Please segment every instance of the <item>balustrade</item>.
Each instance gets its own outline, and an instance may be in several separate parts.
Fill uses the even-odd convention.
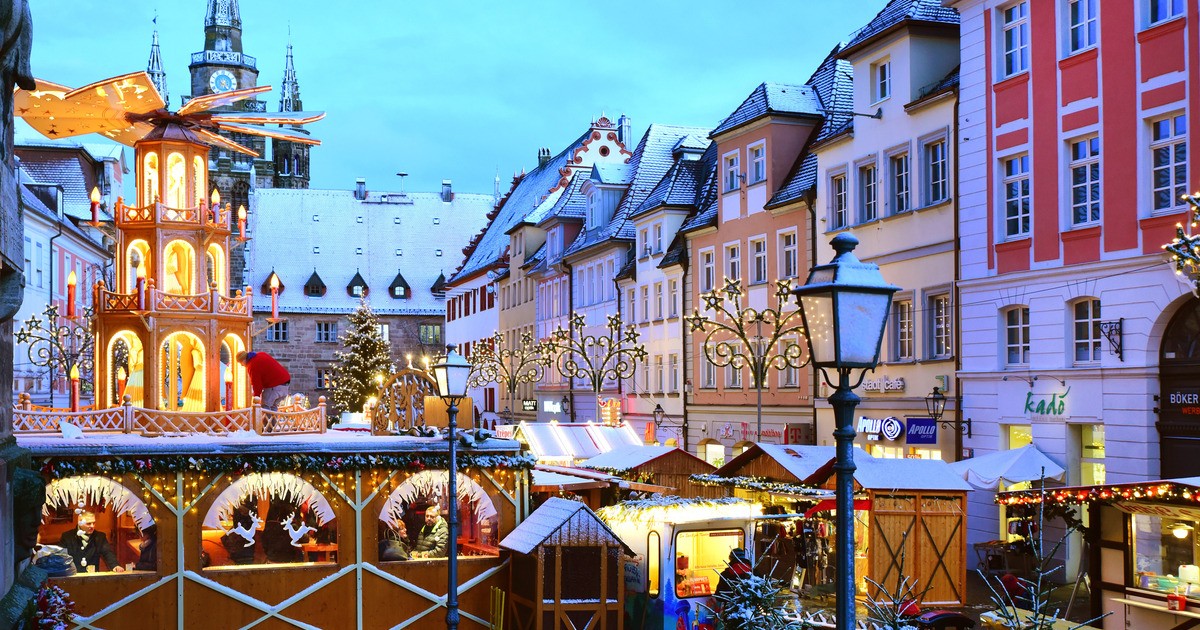
[[[238,431],[252,431],[263,436],[280,436],[325,433],[327,425],[325,397],[319,397],[317,407],[299,411],[281,412],[263,409],[259,397],[254,397],[251,408],[212,412],[180,412],[156,410],[133,406],[127,397],[123,405],[109,408],[78,412],[62,409],[36,410],[27,394],[21,394],[13,416],[13,432],[19,434],[54,434],[62,432],[62,422],[68,422],[86,433],[134,433],[151,436],[179,434],[226,434]]]

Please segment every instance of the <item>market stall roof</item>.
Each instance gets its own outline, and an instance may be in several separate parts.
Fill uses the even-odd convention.
[[[714,469],[711,465],[698,457],[677,447],[671,446],[625,445],[588,459],[581,463],[581,467],[599,470],[625,471],[634,469],[678,451],[693,459],[700,464],[700,468],[707,470]]]
[[[928,459],[896,459],[870,458],[856,463],[855,480],[863,489],[880,491],[893,490],[933,490],[968,491],[973,488],[953,471],[948,463],[942,460]]]
[[[794,476],[796,483],[805,483],[819,471],[836,460],[836,446],[784,445],[756,443],[717,470],[715,474],[725,477],[738,476],[738,472],[747,462],[764,455],[772,459]],[[873,458],[856,445],[855,462],[862,462]]]
[[[616,486],[624,489],[654,493],[666,493],[676,490],[671,487],[627,480],[615,475],[604,472],[595,471],[588,469],[542,464],[537,464],[534,471],[540,471],[574,476],[595,481],[603,482],[605,486]]]
[[[1063,468],[1031,444],[1021,448],[996,452],[950,464],[951,468],[974,488],[982,490],[996,490],[1001,482],[1008,484],[1029,481],[1036,481],[1044,477],[1061,481],[1065,472]]]
[[[1200,503],[1200,477],[1180,478],[1085,486],[1061,486],[1043,489],[1039,487],[998,493],[995,502],[1006,505],[1022,505],[1039,503],[1045,498],[1048,503],[1071,504],[1082,504],[1094,502],[1123,502],[1135,500]]]
[[[641,439],[628,424],[609,426],[590,423],[521,422],[514,431],[514,438],[527,444],[532,454],[541,462],[562,462],[571,463],[586,460],[619,447],[642,444]]]
[[[546,470],[534,469],[532,473],[531,491],[535,493],[544,492],[571,491],[604,488],[609,486],[610,482],[603,480],[586,478],[581,476],[556,472]]]
[[[553,496],[545,502],[500,542],[500,547],[522,554],[528,554],[542,544],[578,546],[620,545],[628,555],[634,555],[633,551],[593,512],[583,503]]]

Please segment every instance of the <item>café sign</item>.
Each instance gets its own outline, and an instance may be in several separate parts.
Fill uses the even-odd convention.
[[[1040,394],[1029,391],[1026,395],[1023,410],[1031,419],[1049,421],[1060,421],[1068,419],[1067,399],[1071,388],[1067,387],[1066,391]]]
[[[905,389],[905,382],[904,377],[890,378],[885,375],[877,379],[864,380],[863,385],[864,392],[875,392],[879,393],[894,392],[903,392]]]

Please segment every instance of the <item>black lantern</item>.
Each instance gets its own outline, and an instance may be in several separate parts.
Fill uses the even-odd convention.
[[[931,393],[924,398],[927,406],[927,410],[930,416],[935,422],[940,421],[944,413],[947,399],[938,387],[934,387]]]
[[[653,413],[654,421],[656,426],[661,426],[663,417],[665,416],[665,411],[660,404],[656,404],[656,405],[652,413]]]
[[[560,401],[561,409],[562,414],[570,414],[570,400],[568,396],[564,395]]]

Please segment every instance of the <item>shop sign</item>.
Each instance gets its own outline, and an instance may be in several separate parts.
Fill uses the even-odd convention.
[[[516,425],[509,425],[498,425],[495,427],[496,437],[500,439],[513,439]]]
[[[1200,389],[1192,388],[1175,388],[1165,393],[1165,407],[1173,408],[1177,408],[1179,412],[1185,415],[1193,415],[1200,416]]]
[[[785,425],[785,432],[786,438],[784,444],[811,444],[813,440],[812,435],[813,430],[811,424],[789,424]]]
[[[722,426],[721,426],[718,432],[718,439],[732,439],[734,434],[734,430],[731,423],[727,422]]]
[[[600,401],[600,417],[603,424],[610,426],[617,426],[621,421],[621,399],[610,398],[605,400]]]
[[[863,388],[865,392],[877,392],[881,393],[892,392],[901,392],[905,390],[905,381],[903,377],[898,377],[894,379],[888,377],[885,375],[877,379],[871,379],[863,381]]]
[[[907,427],[906,442],[910,445],[933,445],[937,444],[937,423],[931,418],[907,418]]]
[[[537,401],[530,399],[522,400],[522,410],[528,412],[537,412]]]
[[[561,401],[551,400],[543,400],[543,412],[557,414],[562,413],[562,406]]]
[[[905,430],[903,422],[893,416],[881,419],[877,418],[860,417],[858,425],[858,432],[867,434],[869,439],[874,440],[885,439],[883,440],[894,441],[898,439],[903,435]]]
[[[1066,391],[1047,394],[1036,394],[1032,392],[1027,393],[1024,407],[1024,411],[1033,419],[1052,421],[1059,421],[1067,419],[1069,415],[1066,408],[1067,398],[1071,388],[1067,387]]]
[[[783,433],[780,429],[767,428],[763,428],[759,440],[760,441],[764,438],[771,438],[782,439]],[[749,422],[742,422],[740,431],[743,441],[750,441],[754,436],[754,432]]]
[[[1200,508],[1163,504],[1128,501],[1119,501],[1114,504],[1119,510],[1131,514],[1154,516],[1171,519],[1189,520],[1200,521]]]

